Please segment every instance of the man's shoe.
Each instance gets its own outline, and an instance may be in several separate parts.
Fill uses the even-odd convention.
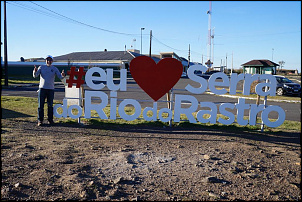
[[[55,124],[53,120],[49,121],[50,126],[51,125],[54,125]]]
[[[38,126],[41,126],[42,124],[42,122],[40,121],[38,121]]]

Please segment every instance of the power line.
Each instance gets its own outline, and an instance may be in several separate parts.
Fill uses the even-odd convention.
[[[132,34],[121,32],[114,31],[94,26],[71,18],[54,11],[48,8],[46,8],[34,2],[30,1],[32,4],[40,8],[44,9],[45,10],[41,10],[35,7],[30,6],[25,4],[23,4],[18,1],[11,1],[6,3],[9,3],[15,6],[34,12],[45,15],[49,17],[55,18],[60,20],[64,20],[64,21],[80,25],[99,30],[111,33],[123,35],[132,36],[137,36],[140,34]],[[187,50],[182,50],[174,48],[162,42],[153,35],[151,37],[157,42],[162,45],[167,47],[173,50],[183,52],[187,52]],[[200,55],[202,54],[191,50],[191,53],[195,53]],[[149,35],[147,34],[142,34],[145,35]],[[47,12],[43,11],[46,10]]]
[[[176,49],[160,41],[155,37],[154,36],[153,34],[152,38],[156,40],[154,41],[156,41],[161,44],[173,50],[179,51],[182,52],[186,52],[189,50],[184,50]],[[189,52],[197,54],[202,55],[201,53],[194,51],[190,50],[192,51]]]
[[[27,5],[25,5],[19,2],[15,2],[11,1],[13,2],[7,2],[7,3],[12,5],[18,7],[34,12],[35,12],[51,17],[63,20],[64,20],[66,21],[67,20],[58,16],[56,16],[50,13],[46,13],[38,9],[31,7]]]
[[[164,43],[160,41],[155,37],[153,36],[154,39],[159,43],[171,49],[178,51],[185,51],[183,50],[176,49],[172,47],[167,45]]]
[[[137,35],[135,34],[129,34],[118,32],[108,30],[100,28],[86,24],[70,18],[60,14],[47,8],[46,8],[31,1],[30,2],[42,8],[52,12],[58,15],[71,20],[80,24],[94,28],[99,29],[103,31],[105,31],[118,34],[131,35]],[[167,47],[177,51],[188,51],[186,50],[182,50],[176,49],[172,47],[167,45],[160,41],[152,35],[151,38],[155,39],[157,42]]]
[[[72,21],[80,24],[86,26],[96,29],[112,33],[124,35],[139,35],[137,34],[131,34],[120,32],[113,31],[97,27],[81,22],[65,16],[49,9],[42,6],[38,4],[31,1],[30,2],[42,8],[58,15],[64,18],[68,19]]]
[[[28,10],[42,14],[59,19],[64,20],[68,22],[79,24],[83,26],[89,27],[95,29],[96,29],[107,32],[117,34],[131,36],[137,36],[140,34],[133,34],[121,32],[114,31],[106,29],[105,29],[84,23],[77,20],[75,20],[66,16],[49,9],[42,6],[34,2],[31,1],[29,2],[39,7],[44,9],[50,13],[46,13],[43,11],[38,9],[18,2],[10,2],[15,4],[11,4]]]

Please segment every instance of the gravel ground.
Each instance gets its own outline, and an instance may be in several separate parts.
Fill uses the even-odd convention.
[[[146,200],[151,201],[220,200],[224,201],[235,200],[278,200],[282,201],[293,200],[301,200],[301,156],[300,133],[283,132],[279,133],[268,132],[264,133],[247,131],[227,132],[218,131],[208,127],[195,127],[197,128],[150,126],[113,125],[94,126],[62,123],[57,123],[54,127],[47,124],[38,128],[36,121],[30,118],[2,118],[1,147],[2,175],[1,200],[110,200],[115,201],[128,200],[133,201]]]

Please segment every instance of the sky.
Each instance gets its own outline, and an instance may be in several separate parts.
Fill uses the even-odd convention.
[[[121,51],[127,49],[142,49],[142,54],[149,54],[150,44],[150,33],[152,29],[151,54],[157,54],[164,52],[174,52],[181,57],[188,58],[190,45],[190,62],[205,63],[209,57],[208,50],[208,38],[209,16],[208,12],[210,5],[210,1],[7,1],[6,8],[7,21],[7,41],[8,61],[20,61],[20,57],[29,58],[46,57],[46,55],[58,56],[74,52],[102,51],[106,49],[110,51]],[[212,37],[211,60],[213,59],[213,66],[225,65],[229,68],[240,69],[245,62],[256,59],[267,59],[277,63],[284,61],[283,69],[297,69],[301,74],[301,1],[211,1],[212,8],[211,17],[211,33]],[[4,59],[4,1],[1,1],[1,55]]]

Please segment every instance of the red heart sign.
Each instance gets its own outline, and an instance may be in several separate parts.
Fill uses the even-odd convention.
[[[177,83],[180,78],[182,74],[183,68],[182,63],[176,59],[172,58],[165,58],[160,60],[157,65],[152,58],[145,56],[140,56],[133,59],[130,63],[130,72],[133,78],[140,87],[155,101],[159,99],[164,95]]]

